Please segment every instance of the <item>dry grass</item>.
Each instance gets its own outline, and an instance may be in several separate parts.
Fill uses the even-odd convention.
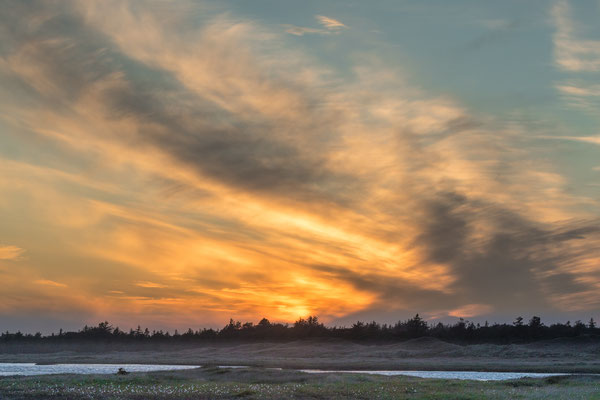
[[[244,365],[264,367],[334,369],[395,369],[504,371],[600,373],[600,341],[555,340],[521,345],[501,345],[487,344],[463,346],[428,338],[424,338],[398,343],[375,344],[328,340],[322,341],[299,341],[283,343],[211,343],[196,345],[169,345],[139,344],[131,345],[94,343],[85,345],[0,346],[0,362],[73,363],[137,363],[205,365]]]

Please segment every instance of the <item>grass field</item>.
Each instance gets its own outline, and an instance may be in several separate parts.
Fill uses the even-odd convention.
[[[34,377],[0,377],[0,399],[232,399],[237,398],[260,399],[532,399],[600,399],[600,378],[585,375],[495,382],[443,380],[336,373],[308,374],[286,369],[276,370],[267,367],[370,370],[368,369],[395,370],[405,369],[600,373],[600,344],[598,340],[566,339],[515,345],[484,344],[464,346],[427,338],[402,342],[373,344],[342,341],[314,341],[243,343],[213,343],[159,346],[144,344],[127,345],[106,343],[74,344],[44,346],[0,345],[0,362],[73,363],[128,363],[201,365],[205,368],[173,372],[136,373],[124,376],[110,375],[61,375]],[[249,369],[221,369],[217,365],[250,365]]]
[[[246,365],[258,367],[277,367],[301,369],[396,370],[455,370],[600,373],[600,341],[582,338],[545,341],[516,345],[477,344],[464,346],[429,338],[423,338],[403,342],[385,343],[361,343],[346,341],[311,341],[240,343],[208,343],[193,345],[120,344],[100,343],[30,346],[24,345],[0,345],[0,362],[69,363],[123,363],[209,365]]]
[[[403,377],[389,377],[353,374],[308,374],[292,371],[255,368],[247,369],[224,369],[208,367],[192,370],[172,372],[138,373],[124,376],[110,375],[61,375],[37,377],[10,377],[0,378],[0,399],[162,399],[166,400],[185,399],[407,399],[600,399],[600,378],[579,376],[492,382],[436,380]]]

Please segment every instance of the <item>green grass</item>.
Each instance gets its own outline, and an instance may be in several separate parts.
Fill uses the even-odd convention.
[[[67,363],[108,363],[115,364],[130,363],[153,364],[158,362],[164,364],[207,365],[247,365],[257,367],[281,367],[293,369],[407,370],[425,370],[543,372],[600,373],[600,341],[592,341],[583,343],[566,340],[557,340],[516,345],[476,344],[463,346],[430,338],[426,341],[416,340],[401,342],[377,343],[325,340],[310,340],[287,342],[260,342],[248,343],[236,342],[157,345],[146,343],[138,343],[129,345],[106,343],[68,343],[53,345],[0,344],[0,362]]]
[[[407,377],[392,377],[352,374],[308,374],[292,371],[280,371],[256,368],[240,370],[209,368],[195,370],[131,374],[126,376],[100,375],[91,376],[79,375],[64,375],[29,377],[10,377],[0,378],[0,399],[165,399],[355,399],[581,399],[600,399],[600,379],[595,377],[576,376],[540,379],[525,379],[497,382],[487,382],[423,379]]]

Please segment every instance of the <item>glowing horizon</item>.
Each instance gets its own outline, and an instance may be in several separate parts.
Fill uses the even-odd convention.
[[[427,318],[511,318],[517,315],[600,317],[600,157],[599,114],[600,34],[587,17],[600,11],[561,0],[502,8],[492,5],[381,3],[371,9],[354,2],[307,2],[302,9],[289,3],[184,1],[31,2],[11,3],[0,18],[0,191],[0,329],[76,327],[108,320],[115,325],[175,328],[222,325],[230,319],[257,321],[264,317],[283,323],[316,314],[325,322],[403,319],[417,312]]]

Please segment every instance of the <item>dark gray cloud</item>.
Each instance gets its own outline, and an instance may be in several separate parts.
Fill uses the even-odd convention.
[[[482,304],[492,306],[494,315],[504,316],[516,312],[550,315],[557,312],[555,300],[566,295],[585,294],[596,289],[594,283],[582,280],[580,272],[569,272],[570,267],[575,267],[582,256],[589,256],[593,249],[600,251],[600,226],[598,221],[568,221],[554,224],[549,227],[541,227],[526,218],[495,205],[486,205],[452,192],[442,192],[422,202],[423,218],[419,221],[422,231],[415,239],[414,246],[422,250],[425,256],[424,265],[431,263],[447,265],[456,281],[444,290],[425,289],[393,275],[378,274],[370,268],[363,273],[355,272],[341,266],[313,265],[309,267],[320,272],[324,278],[342,281],[359,290],[375,294],[378,300],[367,309],[336,320],[340,323],[346,323],[354,318],[371,319],[370,315],[379,315],[386,321],[408,316],[412,312],[431,312],[456,309],[468,304]],[[491,233],[478,237],[475,231],[478,224],[491,228]],[[586,241],[582,248],[569,245],[574,241]]]
[[[345,267],[332,266],[328,265],[313,265],[309,267],[314,270],[322,273],[324,277],[342,281],[349,283],[357,289],[376,294],[378,298],[377,302],[372,306],[373,308],[384,307],[395,310],[428,310],[439,308],[440,304],[448,305],[454,307],[460,304],[460,300],[452,298],[446,294],[440,291],[422,288],[393,275],[378,274],[370,271],[363,274],[349,270]]]
[[[498,311],[523,308],[535,310],[546,309],[552,306],[548,301],[556,296],[592,290],[594,286],[580,281],[575,273],[564,272],[565,267],[577,261],[577,251],[566,246],[568,241],[586,239],[592,244],[598,238],[600,230],[596,221],[583,221],[556,223],[551,227],[542,227],[530,220],[507,210],[498,205],[483,205],[452,193],[442,193],[434,199],[425,203],[426,214],[422,222],[423,230],[415,244],[424,249],[430,262],[447,264],[456,278],[454,289],[472,302],[493,305]],[[492,233],[480,238],[474,232],[478,223],[492,228]],[[559,245],[562,251],[556,252]]]
[[[299,200],[326,201],[340,204],[350,200],[346,195],[348,188],[358,188],[359,182],[350,176],[334,172],[326,165],[327,125],[322,128],[323,139],[318,148],[305,149],[286,139],[286,129],[293,130],[294,126],[285,126],[255,117],[248,119],[230,113],[209,100],[187,90],[169,71],[153,68],[130,58],[105,36],[85,25],[80,18],[63,11],[51,16],[35,29],[23,32],[21,20],[26,20],[41,12],[33,7],[20,6],[4,18],[4,32],[12,45],[3,49],[4,57],[18,55],[41,71],[43,78],[52,84],[59,92],[39,93],[51,104],[65,112],[98,83],[111,80],[116,76],[122,77],[125,85],[110,86],[100,92],[108,119],[134,118],[140,122],[139,132],[106,132],[107,136],[116,138],[142,150],[146,147],[157,147],[179,161],[218,181],[241,189],[282,195]],[[324,121],[306,97],[308,105],[306,119]],[[312,107],[314,115],[309,114]]]
[[[46,85],[37,86],[15,71],[2,81],[19,79],[26,96],[67,116],[81,100],[94,91],[102,105],[102,117],[109,120],[133,119],[136,123],[136,130],[103,132],[106,137],[139,151],[158,149],[191,170],[233,188],[296,202],[320,202],[351,207],[363,199],[370,183],[359,174],[343,173],[329,166],[329,152],[334,146],[332,135],[341,116],[323,106],[317,90],[304,89],[284,80],[270,79],[269,83],[294,90],[305,104],[302,120],[295,121],[251,115],[239,115],[227,110],[209,97],[190,90],[171,72],[138,61],[127,55],[107,36],[85,24],[83,20],[58,3],[25,1],[2,3],[4,12],[0,14],[0,53],[4,60],[17,60],[34,70]],[[592,291],[595,287],[575,268],[580,259],[599,249],[599,221],[571,221],[541,224],[534,217],[515,213],[489,196],[486,201],[477,200],[445,181],[443,190],[433,185],[423,190],[426,172],[443,156],[430,149],[440,141],[483,127],[477,119],[465,116],[450,120],[436,133],[424,135],[408,134],[400,126],[397,143],[398,154],[409,161],[396,190],[413,197],[408,205],[382,199],[379,220],[389,218],[383,233],[376,227],[367,227],[372,235],[393,245],[394,238],[402,236],[402,226],[406,224],[418,227],[412,246],[423,254],[423,264],[446,265],[455,281],[446,291],[423,288],[390,274],[373,273],[371,269],[360,274],[347,266],[313,265],[307,266],[327,279],[349,283],[356,289],[374,294],[378,300],[368,309],[354,315],[385,315],[390,310],[422,311],[459,308],[468,304],[491,305],[496,313],[508,313],[514,310],[552,310],[555,306],[554,299]],[[498,139],[486,145],[499,153],[480,155],[499,183],[508,185],[513,177],[525,171],[511,165],[513,154],[504,154]],[[237,225],[224,219],[214,223],[223,229],[212,236],[243,242],[267,240],[268,233],[253,231],[241,223]],[[332,253],[364,263],[349,246],[345,247],[326,237],[308,237],[290,232],[286,237],[308,244],[327,246]],[[169,296],[177,294],[169,288],[136,288],[134,294],[164,292]],[[205,286],[221,287],[223,283],[189,275]],[[496,39],[495,33],[480,39],[471,47],[478,48]],[[179,191],[182,184],[165,182],[172,192]],[[269,277],[249,274],[247,281],[260,281]],[[295,135],[308,137],[306,141],[289,139]],[[198,221],[198,230],[206,230],[203,219]],[[117,80],[117,85],[99,85]],[[186,223],[194,225],[191,216]]]

